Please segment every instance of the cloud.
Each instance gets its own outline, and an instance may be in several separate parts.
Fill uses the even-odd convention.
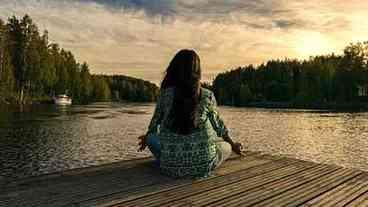
[[[117,10],[118,9],[124,9],[143,10],[149,15],[154,15],[171,16],[175,15],[184,16],[190,16],[197,17],[198,15],[202,15],[217,14],[213,16],[215,17],[222,16],[218,14],[228,14],[229,12],[240,11],[250,13],[261,14],[269,14],[274,12],[276,4],[271,4],[266,0],[254,0],[250,1],[244,0],[175,0],[79,0],[79,2],[92,2],[104,5],[108,8]]]
[[[368,24],[363,21],[366,16],[365,12],[368,8],[368,3],[354,0],[348,2],[340,0],[328,0],[324,1],[310,0],[287,1],[283,0],[0,0],[0,18],[5,19],[12,15],[22,16],[27,13],[37,22],[40,28],[49,30],[50,40],[73,52],[77,57],[79,61],[88,61],[94,73],[119,73],[147,79],[159,83],[163,72],[175,52],[182,48],[194,48],[200,55],[206,79],[213,77],[216,73],[245,64],[257,64],[272,58],[302,58],[322,53],[335,52],[340,50],[351,41],[364,40],[368,35]]]
[[[116,10],[120,9],[141,10],[145,10],[146,14],[153,16],[154,15],[159,15],[168,16],[173,15],[176,11],[175,12],[176,5],[175,1],[169,0],[78,0],[81,2],[92,2],[104,5],[108,8]]]
[[[305,26],[306,25],[301,22],[303,21],[293,21],[281,19],[277,20],[274,20],[273,22],[273,26],[278,28],[283,29],[297,27],[301,28]]]

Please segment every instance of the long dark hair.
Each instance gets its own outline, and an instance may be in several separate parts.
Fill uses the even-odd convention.
[[[188,134],[198,127],[196,116],[196,111],[198,110],[200,94],[200,84],[201,74],[200,59],[196,52],[192,50],[185,49],[179,51],[172,60],[167,68],[165,76],[161,84],[161,89],[172,87],[174,88],[174,98],[172,107],[168,117],[169,122],[167,127],[173,132],[181,134]]]

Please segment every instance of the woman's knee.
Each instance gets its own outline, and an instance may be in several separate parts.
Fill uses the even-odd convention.
[[[232,148],[230,144],[226,142],[222,141],[224,142],[221,142],[217,143],[219,147],[222,154],[224,160],[228,158],[228,156],[229,158],[232,152]]]
[[[154,156],[158,159],[160,158],[160,152],[161,152],[159,140],[157,136],[153,135],[149,135],[146,139],[146,143],[148,147]]]
[[[157,136],[153,135],[147,135],[146,142],[147,146],[152,146],[159,145],[159,142]]]
[[[232,148],[231,145],[227,142],[223,141],[221,142],[217,142],[217,143],[222,150],[223,151],[229,152],[230,150],[230,153]]]

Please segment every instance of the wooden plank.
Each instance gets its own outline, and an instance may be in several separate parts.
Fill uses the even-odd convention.
[[[206,199],[210,201],[214,199],[213,197],[220,199],[223,197],[227,197],[230,195],[243,190],[243,188],[251,188],[262,185],[266,183],[271,182],[276,179],[280,179],[281,178],[304,170],[305,168],[293,166],[287,166],[282,168],[263,173],[263,174],[250,177],[250,178],[241,179],[237,182],[235,182],[209,190],[205,191],[201,193],[196,193],[196,194],[181,200],[175,198],[178,194],[174,192],[170,192],[160,193],[155,195],[155,199],[134,200],[134,201],[123,203],[116,206],[142,206],[140,205],[149,206],[173,206],[180,205],[184,203],[187,204],[188,202],[195,206],[201,204],[196,202],[207,200]],[[192,190],[195,185],[193,185],[181,190],[189,192]],[[166,200],[166,196],[167,197],[173,198],[180,201],[173,201],[172,199]],[[205,183],[205,185],[212,186],[212,182],[210,181]]]
[[[32,179],[29,183],[21,181],[21,185],[13,186],[12,191],[2,192],[2,198],[10,205],[29,205],[46,206],[51,203],[55,206],[61,206],[73,203],[78,203],[84,200],[90,200],[94,198],[102,197],[120,192],[137,192],[137,189],[153,185],[170,186],[174,186],[187,182],[177,182],[165,176],[160,175],[157,169],[149,168],[149,159],[144,162],[138,162],[136,166],[133,162],[128,162],[129,167],[124,166],[115,169],[109,166],[106,172],[100,172],[100,166],[97,174],[95,171],[84,171],[84,174],[74,174],[71,176],[60,176],[47,179],[49,180],[41,179],[39,183]],[[223,174],[236,170],[269,162],[269,160],[259,160],[251,155],[246,159],[241,161],[234,159],[225,163],[224,168],[220,168],[218,172]]]
[[[272,160],[276,160],[281,162],[277,163],[275,162],[269,163],[266,164],[268,165],[274,165],[276,166],[281,164],[282,165],[291,165],[291,164],[300,166],[309,167],[315,166],[316,164],[314,163],[291,159],[291,160],[278,157],[277,158],[273,157],[272,156]],[[103,201],[102,203],[101,201],[99,206],[108,206],[119,203],[129,201],[127,200],[137,199],[137,196],[130,198],[130,196],[129,195],[127,199],[122,198],[125,196],[117,195],[116,199],[111,199],[112,201],[108,203],[105,204],[107,205],[102,205]],[[216,174],[219,175],[224,174],[220,171],[224,168],[226,172],[228,168],[228,166],[224,165],[226,166],[219,170],[218,170]],[[256,157],[259,157],[261,158],[266,157],[268,160],[269,156],[260,155]],[[145,196],[153,194],[152,193],[152,191],[149,191],[149,194],[145,195],[144,194],[140,196]],[[193,183],[194,185],[192,186],[191,185],[191,190],[193,190],[192,187],[195,188],[195,183]],[[177,195],[174,195],[174,199],[176,200],[177,199]],[[254,168],[256,168],[260,167],[260,168],[264,166],[258,166]],[[230,162],[226,162],[232,164],[234,164]],[[153,193],[157,193],[159,192],[155,192]],[[169,189],[167,190],[172,190],[170,189]],[[144,204],[147,205],[147,204],[148,203]]]
[[[130,205],[134,205],[133,199],[140,203],[144,203],[145,207],[155,203],[156,200],[160,200],[163,202],[162,198],[162,194],[166,194],[164,200],[168,202],[172,200],[176,200],[181,197],[186,197],[215,188],[221,186],[228,185],[234,182],[238,182],[240,180],[245,179],[274,170],[279,169],[286,165],[275,163],[267,163],[262,165],[256,165],[248,169],[227,174],[226,176],[222,176],[212,177],[211,178],[193,182],[188,185],[179,186],[175,186],[175,188],[167,189],[163,191],[159,191],[151,193],[150,195],[146,195],[138,197],[137,196],[131,197],[131,196],[124,199],[114,200],[114,204],[110,202],[107,206],[119,203],[115,201],[119,201],[120,205],[128,206]],[[206,184],[211,181],[211,185]]]
[[[234,184],[234,186],[226,186],[221,189],[217,189],[210,193],[208,192],[198,196],[180,201],[177,203],[191,203],[195,205],[202,206],[204,205],[209,206],[224,206],[231,205],[232,201],[236,201],[249,198],[256,199],[258,198],[258,193],[260,193],[264,188],[266,186],[278,187],[277,185],[286,182],[291,182],[297,179],[305,178],[306,181],[310,180],[327,173],[333,172],[336,169],[331,169],[330,167],[317,165],[316,167],[306,168],[294,166],[295,170],[287,170],[286,172],[279,174],[275,174],[271,173],[262,175],[257,177],[256,178],[255,182],[250,179],[245,182],[239,182]]]
[[[88,173],[82,174],[78,176],[62,176],[45,180],[42,180],[38,182],[34,181],[32,181],[28,183],[23,183],[15,185],[10,187],[10,186],[4,189],[0,194],[3,194],[7,192],[15,190],[19,191],[32,189],[32,191],[33,191],[44,188],[44,187],[48,187],[51,181],[54,185],[68,186],[67,185],[75,183],[76,184],[81,184],[84,182],[88,182],[92,179],[99,177],[103,178],[108,176],[113,177],[111,176],[124,175],[122,171],[129,173],[134,172],[138,170],[144,172],[143,174],[149,174],[148,171],[152,171],[151,169],[143,166],[140,166],[140,167],[128,169],[116,169],[115,171],[111,171],[99,174],[90,174]]]
[[[253,206],[288,206],[292,207],[294,206],[298,206],[326,192],[357,176],[362,172],[346,169],[340,169],[342,173],[338,173],[334,175],[320,177],[317,179],[287,191],[279,195],[275,196],[270,199],[266,200]]]
[[[139,165],[139,167],[133,168],[118,168],[113,171],[108,168],[106,172],[96,173],[88,173],[80,174],[79,176],[75,175],[71,176],[61,176],[44,180],[44,179],[39,182],[32,181],[28,183],[22,183],[18,185],[6,188],[0,192],[0,197],[4,198],[5,197],[9,198],[8,200],[12,201],[16,201],[22,203],[24,200],[28,202],[35,201],[48,200],[58,196],[61,196],[65,194],[71,194],[77,191],[88,191],[86,190],[95,186],[98,186],[104,183],[109,183],[113,182],[117,180],[126,180],[132,176],[128,174],[132,174],[135,176],[140,175],[139,178],[143,180],[145,176],[148,180],[152,174],[152,168],[149,168],[144,165]],[[134,183],[130,181],[129,185],[133,185]],[[140,174],[135,173],[139,172]]]
[[[109,185],[111,182],[107,183],[104,182],[97,187],[99,188],[85,189],[80,189],[75,192],[71,195],[64,195],[62,198],[58,197],[51,199],[48,200],[48,202],[51,200],[53,203],[55,205],[61,202],[69,202],[78,203],[82,200],[99,197],[104,196],[107,194],[112,194],[117,191],[121,191],[129,193],[129,192],[133,192],[137,189],[144,188],[151,185],[156,185],[160,184],[168,186],[173,185],[175,186],[181,183],[188,183],[180,181],[178,183],[174,180],[165,176],[160,175],[156,168],[155,171],[148,174],[144,179],[139,178],[137,179],[141,181],[145,184],[139,185],[136,184],[140,182],[137,182],[132,185],[128,185],[125,183],[119,183],[119,180],[124,180],[120,179],[116,182],[112,182],[113,185],[113,186]],[[139,170],[136,174],[140,174]]]
[[[368,192],[365,192],[356,199],[344,206],[349,207],[367,207],[368,205]]]
[[[38,176],[15,180],[9,180],[5,182],[2,182],[0,186],[2,190],[0,194],[5,192],[6,190],[10,191],[15,188],[19,191],[23,186],[26,188],[32,185],[39,186],[43,184],[48,184],[51,180],[54,182],[60,181],[61,182],[70,181],[74,178],[76,180],[80,180],[81,176],[86,177],[90,177],[98,175],[110,174],[113,171],[122,171],[131,168],[152,166],[152,160],[154,160],[151,157],[147,158],[143,158],[132,160],[124,161],[108,164],[77,169],[74,169],[55,173]],[[248,158],[257,159],[258,152],[246,152]],[[239,156],[233,154],[231,158],[233,160],[238,160]],[[225,164],[226,165],[230,164],[227,161]]]
[[[153,160],[152,156],[145,158],[140,158],[132,160],[128,160],[101,165],[82,168],[68,170],[37,176],[28,177],[28,178],[19,179],[13,180],[15,179],[10,179],[4,180],[0,183],[0,187],[3,189],[24,184],[39,183],[43,181],[47,182],[51,179],[63,177],[67,177],[83,175],[87,174],[91,175],[101,173],[106,173],[110,170],[114,170],[118,169],[122,170],[136,167],[146,165],[150,165]]]
[[[279,157],[278,162],[282,162],[295,165],[300,166],[312,166],[316,165],[316,163],[308,161],[301,160],[292,158],[287,158]]]
[[[300,206],[309,207],[311,206],[316,207],[342,207],[348,204],[357,198],[363,193],[368,191],[368,176],[365,172],[356,177],[325,193],[305,203]]]
[[[67,206],[99,206],[103,207],[110,206],[148,206],[242,206],[321,206],[325,207],[340,206],[368,206],[368,174],[357,170],[345,169],[334,166],[321,165],[295,159],[266,155],[259,152],[247,152],[245,159],[234,155],[218,169],[209,178],[196,180],[177,180],[161,175],[158,169],[152,167],[152,159],[141,159],[121,162],[95,167],[74,170],[13,181],[8,181],[0,183],[0,207],[17,206],[35,206],[39,207],[48,206],[58,207]]]
[[[228,174],[234,172],[239,171],[250,168],[255,166],[264,164],[270,162],[272,162],[272,160],[268,159],[264,159],[263,157],[259,157],[255,156],[257,157],[251,157],[239,158],[232,160],[227,161],[221,166],[212,173],[214,177],[215,176],[219,176]]]
[[[318,172],[310,173],[305,174],[304,172],[300,173],[267,185],[265,185],[257,189],[253,189],[252,191],[244,192],[235,196],[236,197],[229,198],[218,203],[214,203],[210,206],[240,206],[287,206],[298,197],[299,200],[300,196],[299,194],[290,192],[290,194],[284,193],[295,189],[302,195],[303,191],[298,191],[298,190],[306,188],[310,186],[314,187],[319,184],[332,182],[344,176],[352,176],[351,173],[353,172],[343,169],[334,167],[330,167]]]
[[[354,193],[354,196],[356,196],[356,198],[345,205],[347,207],[367,207],[368,205],[368,191],[367,187],[363,187],[358,191]],[[364,173],[364,174],[366,177],[368,173]],[[365,179],[364,182],[367,182]]]
[[[118,171],[111,174],[98,175],[85,178],[84,176],[80,178],[80,181],[74,179],[70,181],[66,180],[62,182],[52,180],[48,183],[39,187],[35,185],[29,185],[27,189],[10,192],[13,198],[9,200],[10,204],[22,204],[42,206],[46,206],[53,202],[53,206],[59,206],[82,199],[86,199],[90,196],[94,195],[94,193],[102,193],[108,190],[128,190],[139,187],[143,187],[149,185],[160,182],[169,182],[173,179],[160,175],[157,171],[150,168],[139,167],[125,170],[126,171]]]
[[[153,193],[156,193],[159,188],[160,191],[165,191],[180,187],[184,185],[190,185],[198,182],[202,182],[202,180],[195,181],[189,182],[181,182],[176,180],[171,183],[166,183],[150,186],[143,189],[137,189],[133,191],[125,192],[127,191],[119,191],[99,197],[88,200],[83,201],[78,204],[84,206],[94,206],[98,205],[100,206],[107,205],[111,205],[129,200],[135,199],[139,197],[147,196]],[[209,179],[221,177],[226,174],[236,173],[234,174],[242,173],[241,170],[250,169],[253,173],[252,169],[255,168],[255,170],[259,168],[263,165],[271,162],[270,160],[266,160],[258,159],[255,157],[247,157],[243,159],[236,158],[226,162],[219,169],[215,171],[214,176],[209,178]],[[272,167],[280,167],[287,164],[272,164]]]

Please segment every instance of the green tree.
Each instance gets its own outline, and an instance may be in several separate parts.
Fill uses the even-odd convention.
[[[18,91],[19,97],[18,95],[18,100],[21,104],[23,101],[24,90],[25,80],[25,69],[26,71],[25,57],[26,39],[21,22],[14,16],[10,18],[9,18],[7,26],[8,31],[9,35],[9,41],[10,55],[12,60],[12,64],[14,68],[14,75],[16,80],[16,84]]]
[[[3,21],[0,18],[0,98],[0,102],[3,101],[11,96],[14,89],[14,85],[15,81],[13,71],[13,66],[11,61],[11,57],[9,51],[9,47],[8,34],[7,29]]]
[[[80,95],[80,99],[82,103],[87,103],[91,98],[93,90],[93,86],[91,80],[91,76],[89,70],[89,66],[86,64],[88,63],[83,63],[81,67],[80,79],[81,84],[80,86],[81,90]]]
[[[216,96],[220,104],[231,105],[241,105],[244,101],[245,97],[241,97],[242,93],[238,91],[247,91],[242,84],[246,83],[252,94],[253,100],[264,101],[272,101],[291,102],[298,106],[311,106],[326,103],[345,104],[363,100],[358,95],[358,87],[368,87],[368,42],[360,43],[352,44],[346,47],[343,55],[335,55],[335,54],[312,57],[307,60],[291,60],[287,59],[283,60],[271,60],[256,67],[250,65],[236,68],[226,72],[218,74],[212,84]]]
[[[247,84],[241,84],[239,91],[239,105],[242,106],[243,106],[249,103],[252,99],[252,95],[251,91],[248,86]]]
[[[93,76],[93,77],[94,95],[95,99],[100,101],[104,101],[110,99],[111,97],[111,91],[107,82],[104,78],[105,77],[97,76]]]

